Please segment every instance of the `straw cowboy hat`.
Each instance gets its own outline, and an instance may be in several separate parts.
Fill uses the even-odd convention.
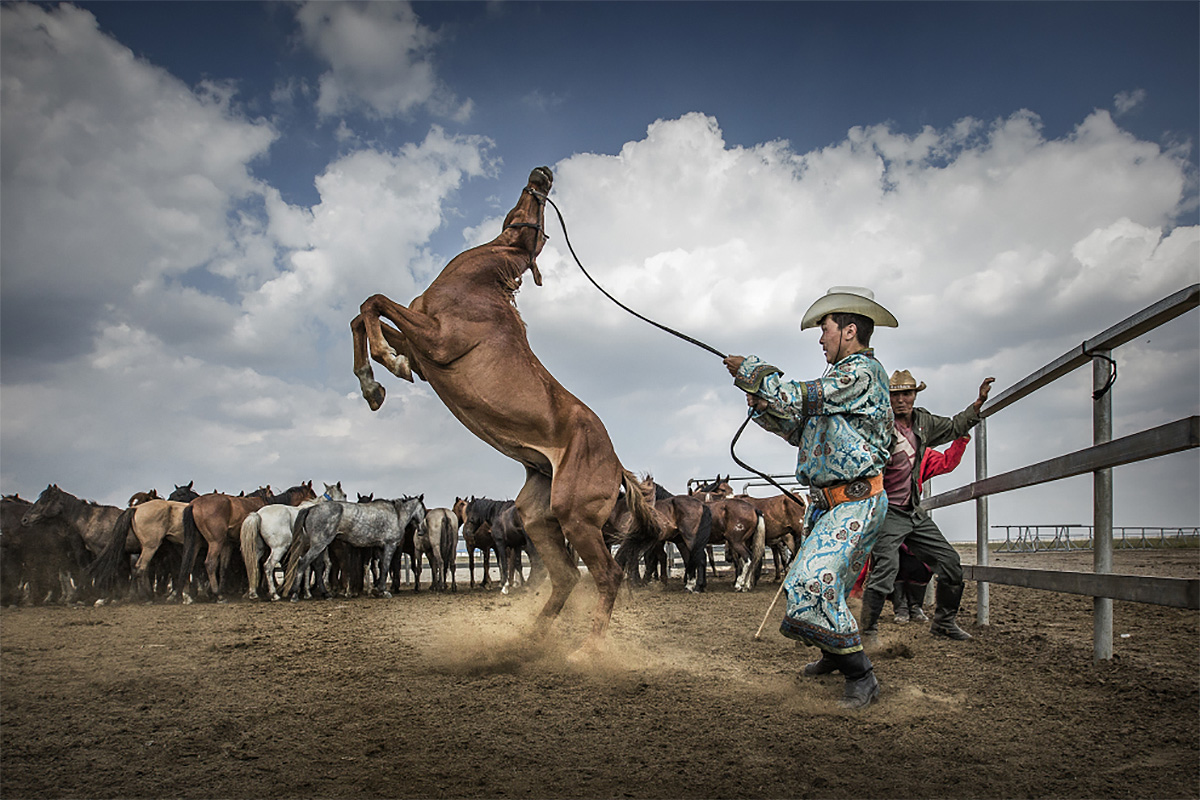
[[[852,313],[864,316],[872,320],[877,326],[888,327],[898,327],[898,322],[890,312],[875,301],[873,292],[868,288],[851,286],[836,286],[829,289],[826,294],[812,304],[802,318],[801,330],[817,327],[825,316],[832,313]]]
[[[920,392],[926,388],[926,384],[922,381],[919,385],[909,370],[897,370],[892,375],[889,382],[889,392],[895,392],[910,391]]]

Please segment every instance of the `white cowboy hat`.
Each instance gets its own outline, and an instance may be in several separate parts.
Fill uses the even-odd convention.
[[[898,322],[892,314],[874,300],[874,294],[869,288],[850,286],[836,286],[830,288],[825,295],[813,303],[803,317],[800,326],[801,330],[817,327],[825,316],[832,313],[855,313],[871,319],[878,327],[898,327]]]

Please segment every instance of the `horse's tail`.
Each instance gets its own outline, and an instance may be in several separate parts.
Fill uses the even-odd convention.
[[[186,589],[189,585],[197,556],[201,535],[194,518],[194,512],[190,503],[182,514],[183,540],[182,562],[180,567],[178,584],[182,593],[186,595]]]
[[[631,557],[635,559],[651,545],[659,539],[662,529],[662,523],[654,506],[655,488],[652,479],[643,484],[630,470],[622,470],[622,485],[625,491],[626,501],[635,522],[621,539],[621,546],[632,550]]]
[[[311,507],[306,507],[299,512],[293,526],[293,539],[288,551],[287,564],[281,594],[290,596],[297,573],[298,565],[309,549],[310,545],[310,540],[306,524]]]
[[[247,573],[248,587],[248,595],[257,596],[260,569],[259,562],[261,555],[261,550],[259,546],[260,538],[261,518],[257,512],[250,512],[242,523],[240,537],[241,550]]]
[[[125,548],[125,542],[132,529],[132,522],[136,507],[130,507],[121,513],[113,527],[110,540],[106,543],[100,553],[86,568],[88,578],[93,588],[103,596],[109,594],[113,589],[118,570],[128,570],[129,564]]]
[[[701,516],[690,553],[690,562],[686,571],[693,575],[698,589],[702,589],[706,583],[707,555],[712,529],[712,512],[708,505],[702,503]]]
[[[765,518],[762,512],[756,509],[757,522],[754,534],[751,541],[750,553],[752,562],[755,573],[761,568],[762,560],[765,552],[766,530]]]

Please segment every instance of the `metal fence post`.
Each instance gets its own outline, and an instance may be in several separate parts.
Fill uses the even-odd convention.
[[[989,535],[988,496],[983,496],[975,499],[977,534],[976,539],[976,564],[987,565],[989,561]],[[984,479],[988,476],[987,461],[987,420],[983,418],[975,428],[975,460],[976,482]],[[989,584],[985,582],[977,582],[977,602],[976,621],[978,625],[984,626],[989,625]]]
[[[1113,493],[1112,468],[1106,468],[1093,472],[1094,516],[1093,524],[1094,538],[1093,560],[1095,574],[1111,573],[1113,566]],[[1112,413],[1111,370],[1115,370],[1110,350],[1093,351],[1093,430],[1094,444],[1099,445],[1112,440]],[[1113,653],[1113,602],[1111,598],[1095,597],[1094,602],[1094,661],[1111,660]]]

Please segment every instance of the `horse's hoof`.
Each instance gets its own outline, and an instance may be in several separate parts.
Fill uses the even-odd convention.
[[[372,411],[377,411],[382,405],[385,398],[386,392],[383,386],[377,382],[372,381],[369,383],[364,383],[362,387],[362,394]]]
[[[391,373],[400,378],[409,382],[413,382],[412,372],[410,367],[408,357],[399,355],[393,351],[384,355],[382,361],[384,365]]]

